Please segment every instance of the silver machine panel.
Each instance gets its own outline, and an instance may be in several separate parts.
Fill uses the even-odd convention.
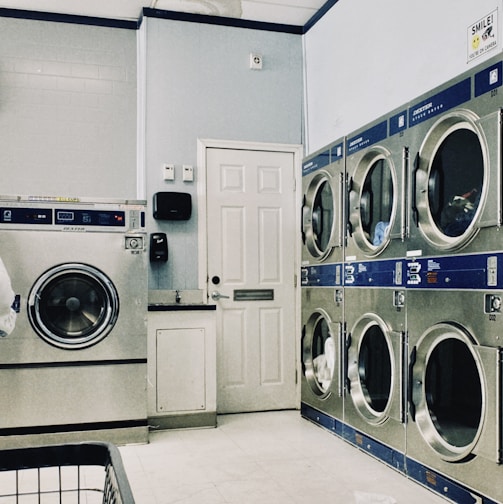
[[[503,292],[463,291],[418,291],[408,292],[409,370],[409,420],[407,424],[407,456],[416,461],[487,497],[503,502],[503,488],[497,483],[503,477],[501,427],[502,416],[501,407],[501,321],[501,303]]]
[[[344,422],[350,428],[346,437],[355,444],[353,428],[402,454],[405,454],[405,423],[406,413],[404,403],[404,367],[406,336],[406,291],[386,288],[347,288],[345,292],[345,302],[347,307],[345,319],[347,331],[345,348],[347,365],[346,372],[347,395],[344,407]]]
[[[342,258],[345,234],[343,213],[344,191],[344,173],[345,169],[344,154],[344,141],[340,139],[324,149],[305,159],[303,164],[302,180],[303,184],[302,221],[302,266],[316,264],[341,262]]]
[[[14,331],[1,341],[0,374],[4,392],[0,398],[4,402],[2,410],[9,412],[0,418],[0,437],[15,446],[33,443],[35,433],[39,443],[57,439],[77,440],[89,437],[117,442],[146,441],[148,433],[146,420],[147,300],[147,264],[144,202],[94,201],[54,198],[1,197],[0,202],[0,255],[9,273],[16,296],[17,321]]]
[[[301,399],[303,404],[311,407],[331,417],[342,421],[343,417],[344,386],[343,375],[343,337],[344,333],[343,316],[343,303],[342,290],[328,287],[302,288],[302,325],[301,354],[302,364],[301,387]]]
[[[347,262],[378,259],[400,258],[405,256],[406,211],[406,180],[408,164],[407,110],[404,106],[350,134],[346,141],[347,201],[347,244],[345,252]]]
[[[410,154],[411,160],[408,255],[414,257],[484,252],[501,248],[498,230],[502,223],[501,178],[501,110],[503,103],[501,88],[503,81],[503,66],[500,57],[488,61],[414,100],[409,108]]]

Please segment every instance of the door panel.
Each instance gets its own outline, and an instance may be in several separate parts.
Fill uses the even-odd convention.
[[[222,413],[291,408],[296,406],[295,270],[296,228],[295,221],[294,154],[285,152],[253,151],[208,148],[206,152],[207,160],[207,212],[209,293],[218,292],[222,297],[217,299],[218,381],[217,410]],[[246,295],[235,296],[236,292],[244,290]]]

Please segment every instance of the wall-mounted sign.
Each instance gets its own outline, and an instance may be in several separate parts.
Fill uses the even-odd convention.
[[[497,9],[486,16],[469,26],[467,30],[468,62],[498,47],[499,30],[498,21],[498,11]]]

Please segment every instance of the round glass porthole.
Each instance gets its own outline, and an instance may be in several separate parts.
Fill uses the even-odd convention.
[[[303,351],[302,356],[302,362],[305,377],[311,389],[315,395],[322,397],[328,396],[334,373],[335,361],[335,341],[331,331],[329,319],[328,315],[324,313],[320,310],[313,313],[306,324],[302,347]]]
[[[333,247],[333,235],[335,231],[335,202],[333,190],[331,184],[331,178],[326,172],[320,172],[311,181],[305,195],[303,210],[303,239],[309,254],[314,258],[321,261],[329,255]]]
[[[355,406],[361,415],[369,422],[378,424],[383,422],[387,419],[391,402],[393,381],[393,356],[392,347],[389,341],[388,330],[384,322],[377,317],[367,316],[357,322],[352,332],[352,344],[348,353],[348,375],[350,382],[351,397]]]
[[[92,345],[102,340],[112,329],[117,319],[119,310],[119,299],[115,288],[109,278],[101,271],[91,266],[83,264],[71,263],[57,266],[47,271],[37,280],[32,288],[28,301],[30,322],[39,335],[47,342],[58,347],[68,349],[81,349]]]
[[[419,154],[419,164],[416,176],[416,204],[419,216],[419,224],[426,238],[436,247],[442,249],[454,249],[468,242],[476,232],[476,223],[485,189],[486,163],[486,153],[484,137],[475,120],[468,114],[459,113],[446,116],[433,127],[424,142]]]
[[[473,449],[481,433],[484,407],[483,379],[478,355],[473,351],[471,341],[459,327],[448,324],[440,324],[428,330],[417,349],[416,362],[414,367],[413,384],[413,400],[416,406],[416,421],[426,442],[447,461],[458,461],[470,457]]]
[[[390,232],[395,216],[394,170],[389,153],[383,149],[374,149],[369,152],[361,159],[354,173],[349,194],[349,222],[351,231],[358,248],[368,256],[377,256],[385,249],[390,240]]]

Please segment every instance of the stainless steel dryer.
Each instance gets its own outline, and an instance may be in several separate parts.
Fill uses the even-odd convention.
[[[408,114],[409,130],[411,139],[410,152],[411,163],[409,221],[410,226],[407,253],[411,257],[453,255],[459,253],[474,253],[501,249],[501,233],[499,229],[502,223],[501,136],[503,96],[503,67],[500,55],[417,98],[409,108]]]
[[[344,141],[340,139],[329,146],[306,158],[303,163],[302,241],[302,266],[325,264],[326,263],[342,262],[344,241],[343,202],[344,193],[343,189],[345,165],[344,150]]]
[[[345,255],[347,261],[365,261],[379,259],[401,258],[405,256],[406,208],[405,204],[408,155],[407,142],[407,107],[402,107],[352,133],[346,140],[346,163],[348,196],[347,225],[348,234]]]
[[[408,292],[409,378],[409,419],[407,425],[407,471],[410,476],[456,502],[482,502],[482,498],[474,500],[474,493],[503,503],[503,488],[501,484],[503,475],[502,456],[502,397],[501,348],[503,339],[501,331],[503,291],[433,291],[417,290]]]
[[[302,365],[301,388],[301,412],[303,416],[318,423],[342,436],[343,404],[344,399],[343,390],[344,386],[342,373],[343,359],[342,349],[344,328],[343,319],[343,290],[330,287],[301,288],[302,300],[302,327],[301,350]]]
[[[404,370],[406,355],[405,345],[406,341],[406,291],[386,288],[346,288],[345,293],[345,317],[347,334],[345,347],[347,365],[346,372],[347,395],[344,405],[344,438],[355,445],[399,470],[404,470],[405,454],[405,412]]]
[[[0,437],[2,446],[14,446],[70,440],[101,439],[117,443],[146,441],[148,434],[146,408],[146,366],[147,264],[145,248],[145,208],[143,202],[100,202],[55,198],[6,198],[0,198],[0,254],[8,270],[17,299],[16,306],[19,311],[16,326],[11,335],[0,342],[0,410]]]

